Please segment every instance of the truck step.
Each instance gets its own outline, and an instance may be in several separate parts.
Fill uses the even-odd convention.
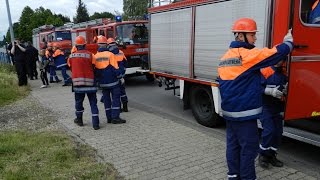
[[[284,127],[283,132],[283,136],[285,136],[294,139],[304,142],[320,147],[320,136],[317,134],[312,133],[302,130],[296,128],[288,127]]]
[[[169,90],[178,89],[181,87],[179,86],[175,86],[173,87],[169,87],[165,88],[165,90]]]

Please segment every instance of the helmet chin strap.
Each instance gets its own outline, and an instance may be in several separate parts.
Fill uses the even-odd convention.
[[[238,39],[240,33],[242,33],[244,37],[245,42],[248,43],[249,43],[247,37],[246,36],[246,32],[242,32],[238,33],[239,32],[235,33],[234,34],[235,38]]]
[[[244,36],[245,42],[248,43],[248,40],[246,36],[247,33],[244,32],[243,34]]]

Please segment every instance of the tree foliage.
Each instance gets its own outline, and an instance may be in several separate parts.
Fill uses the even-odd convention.
[[[147,13],[148,4],[148,0],[123,0],[123,9],[124,13],[123,18],[124,19],[139,17],[143,17],[143,15]]]
[[[88,21],[90,20],[89,16],[88,11],[85,4],[80,0],[79,1],[77,8],[77,12],[76,15],[73,19],[74,23],[78,23]]]
[[[100,12],[95,12],[94,14],[90,16],[90,20],[92,20],[102,18],[109,18],[114,19],[114,17],[115,15],[109,12],[105,12],[99,13]]]
[[[51,10],[40,7],[34,10],[33,10],[28,6],[26,6],[23,10],[18,22],[14,23],[13,26],[14,33],[16,38],[19,38],[25,41],[32,41],[32,29],[33,29],[46,24],[51,24],[57,26],[61,26],[65,23],[70,21],[70,19],[66,16],[64,16],[60,14],[55,14],[51,12]],[[7,32],[6,39],[8,43],[11,39],[9,30]]]

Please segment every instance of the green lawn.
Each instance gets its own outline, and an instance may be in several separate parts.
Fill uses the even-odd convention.
[[[19,87],[18,85],[18,81],[17,76],[14,71],[14,67],[8,64],[4,64],[0,63],[0,106],[2,106],[8,104],[17,100],[24,97],[29,94],[30,89],[29,86],[25,86]]]
[[[11,180],[27,180],[50,179],[76,180],[80,179],[87,180],[87,179],[98,180],[102,179],[106,180],[123,179],[112,165],[98,163],[96,154],[94,149],[89,146],[78,143],[71,138],[66,133],[53,131],[47,132],[34,132],[22,130],[18,131],[5,131],[0,128],[0,179]],[[0,107],[20,99],[28,95],[30,91],[30,86],[19,87],[17,81],[17,77],[12,66],[0,63]]]
[[[95,159],[95,152],[92,148],[82,144],[72,143],[74,142],[71,138],[64,134],[60,134],[49,132],[35,133],[19,131],[20,132],[5,132],[0,134],[0,140],[1,144],[0,149],[0,179],[67,179],[65,180],[74,179],[120,179],[116,170],[110,165],[99,164]]]

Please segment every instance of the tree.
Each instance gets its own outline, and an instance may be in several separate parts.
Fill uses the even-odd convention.
[[[139,17],[143,17],[143,15],[147,13],[148,4],[148,0],[123,0],[123,9],[124,13],[123,18],[124,19]]]
[[[20,38],[26,41],[31,41],[32,39],[32,31],[33,29],[46,24],[51,24],[57,26],[62,26],[62,25],[67,22],[71,22],[69,18],[60,14],[52,14],[51,10],[40,7],[33,10],[30,7],[26,6],[23,10],[18,22],[14,23],[13,26],[14,33],[16,38]],[[9,43],[10,39],[10,35],[9,30],[7,32],[6,39]]]
[[[19,20],[18,32],[17,37],[23,38],[26,41],[31,41],[32,39],[32,29],[35,28],[31,25],[32,19],[33,21],[32,16],[34,15],[34,11],[28,6],[26,6],[23,10]]]
[[[90,20],[89,16],[88,11],[85,4],[80,0],[79,1],[77,8],[77,12],[76,15],[73,19],[74,23],[78,23],[88,21]]]
[[[109,12],[105,12],[99,13],[100,12],[95,12],[91,17],[90,15],[90,20],[92,20],[102,18],[109,18],[114,19],[114,17],[115,15]]]

